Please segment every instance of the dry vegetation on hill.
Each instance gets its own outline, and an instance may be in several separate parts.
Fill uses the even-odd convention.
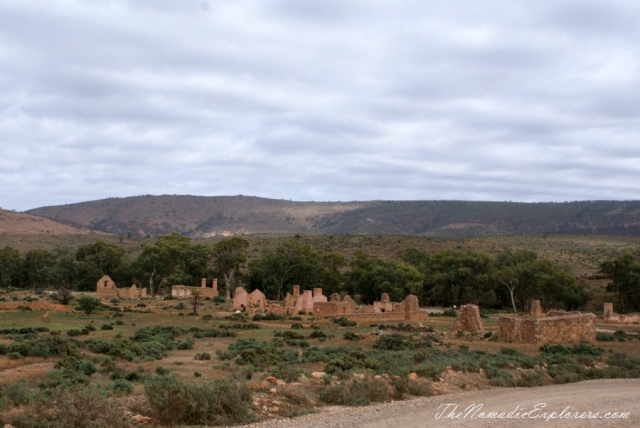
[[[54,234],[58,235],[63,234],[88,234],[90,231],[83,227],[78,228],[56,222],[49,219],[25,213],[16,212],[0,209],[0,236],[13,235],[23,235]]]
[[[119,235],[154,236],[176,232],[198,238],[232,234],[279,233],[322,234],[357,234],[412,235],[453,237],[541,234],[587,234],[640,235],[640,201],[590,201],[563,203],[530,203],[443,201],[376,201],[354,202],[298,202],[241,196],[224,196],[210,197],[192,196],[148,196],[116,198],[66,205],[37,208],[28,212],[70,225],[86,227]]]

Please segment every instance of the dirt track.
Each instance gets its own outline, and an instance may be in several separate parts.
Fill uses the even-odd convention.
[[[252,427],[272,427],[289,426],[298,428],[384,428],[391,427],[414,428],[439,427],[640,427],[640,378],[631,380],[602,380],[534,388],[513,388],[457,394],[451,394],[359,408],[328,407],[315,414],[288,420],[274,420],[252,425]],[[547,403],[543,411],[561,413],[568,405],[570,413],[599,412],[602,416],[608,412],[630,412],[628,419],[551,419],[547,421],[541,418],[507,419],[485,419],[464,417],[464,413],[457,418],[446,417],[453,409],[438,417],[448,402],[458,406],[457,412],[464,412],[468,406],[482,404],[483,408],[478,412],[503,412],[507,414],[519,408],[522,413],[534,410],[534,406]]]

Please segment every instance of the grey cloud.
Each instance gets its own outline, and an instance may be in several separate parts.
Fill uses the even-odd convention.
[[[533,201],[640,197],[638,158],[640,58],[639,8],[633,0],[528,2],[522,1],[381,2],[295,1],[258,2],[253,0],[64,2],[0,3],[0,206],[21,209],[107,197],[143,194],[241,194],[301,200],[398,199],[476,199]]]

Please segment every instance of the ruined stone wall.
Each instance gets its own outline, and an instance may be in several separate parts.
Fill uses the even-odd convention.
[[[499,317],[498,330],[499,328],[499,340],[505,342],[538,344],[555,343],[575,343],[590,342],[595,340],[595,315],[587,313],[573,314],[560,316],[537,318],[527,318]]]
[[[208,298],[212,299],[218,296],[218,291],[212,288],[202,287],[193,287],[182,285],[173,285],[171,290],[173,298],[178,299],[187,299],[192,297],[192,291],[196,290],[200,292],[200,299]]]
[[[542,309],[540,300],[534,300],[531,302],[530,311],[530,315],[536,317],[541,317],[542,315]]]
[[[640,315],[636,314],[617,314],[614,312],[613,303],[605,303],[604,305],[603,322],[613,324],[633,324],[640,323]]]
[[[182,285],[172,285],[172,297],[178,299],[183,299],[192,298],[192,290],[198,290],[201,298],[208,298],[212,299],[218,296],[217,283],[217,279],[212,279],[212,287],[210,288],[206,286],[206,278],[201,278],[201,287],[193,287]]]
[[[589,313],[564,316],[540,318],[538,320],[538,343],[544,344],[547,343],[572,343],[591,342],[595,340],[595,315]]]
[[[419,311],[410,313],[407,319],[407,315],[401,312],[373,313],[355,313],[344,315],[347,319],[360,323],[392,322],[411,321],[423,321],[428,319],[428,311]]]
[[[471,332],[476,331],[480,332],[484,331],[483,325],[481,321],[478,305],[462,305],[458,312],[456,319],[453,324],[451,330],[453,332],[463,331],[464,332]]]
[[[146,288],[139,289],[134,285],[128,288],[117,288],[113,280],[107,275],[105,275],[96,282],[96,293],[98,297],[109,298],[137,299],[142,297],[146,297]]]
[[[248,294],[244,288],[240,286],[238,286],[237,288],[236,286],[233,302],[233,309],[235,310],[239,310],[245,307],[246,307]]]

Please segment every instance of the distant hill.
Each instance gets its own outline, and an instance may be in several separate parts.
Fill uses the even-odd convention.
[[[120,235],[153,236],[175,232],[197,238],[236,234],[269,233],[414,235],[452,237],[535,234],[604,234],[640,236],[640,201],[587,201],[563,203],[531,203],[444,201],[375,201],[353,202],[296,202],[244,196],[220,196],[212,197],[167,195],[115,198],[58,206],[42,207],[27,212],[75,227],[83,227]]]
[[[49,219],[33,215],[0,209],[0,235],[24,235],[47,234],[86,234],[90,232],[88,229],[82,227],[78,228],[56,222]]]

